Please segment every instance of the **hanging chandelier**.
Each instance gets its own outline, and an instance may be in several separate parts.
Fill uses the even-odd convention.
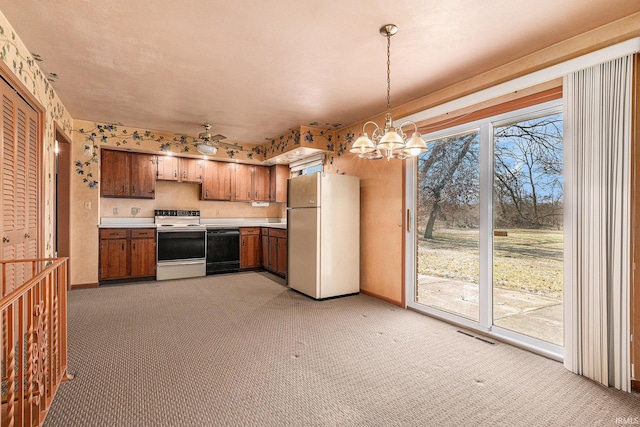
[[[362,158],[372,160],[385,158],[388,160],[393,159],[404,159],[428,151],[426,144],[422,139],[415,123],[411,121],[405,121],[398,126],[394,126],[391,113],[390,100],[390,88],[391,84],[390,75],[390,37],[398,32],[398,27],[393,24],[387,24],[380,28],[380,35],[387,37],[387,111],[385,115],[385,123],[383,128],[373,121],[368,121],[363,125],[362,132],[352,145],[350,152],[356,154]],[[402,129],[402,128],[409,125],[413,127],[413,135],[409,139]],[[364,129],[369,125],[373,125],[375,127],[370,138]]]

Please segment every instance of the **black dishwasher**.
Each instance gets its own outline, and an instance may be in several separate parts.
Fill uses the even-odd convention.
[[[240,271],[240,235],[239,228],[214,228],[207,230],[206,274],[208,275],[220,273]]]

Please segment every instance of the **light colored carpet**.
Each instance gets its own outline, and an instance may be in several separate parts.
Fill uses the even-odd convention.
[[[493,426],[553,426],[616,425],[616,418],[640,417],[640,397],[608,389],[564,369],[561,364],[505,344],[490,345],[456,332],[456,327],[363,295],[317,302],[284,287],[281,280],[267,273],[250,272],[188,280],[136,283],[73,291],[69,295],[69,369],[77,378],[61,386],[47,418],[45,426],[314,426],[329,425],[390,426]]]

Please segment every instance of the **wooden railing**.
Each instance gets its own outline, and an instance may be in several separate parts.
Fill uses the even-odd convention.
[[[0,366],[2,399],[1,409],[0,426],[41,426],[61,382],[67,379],[67,257],[23,260],[0,261],[0,279],[2,294],[0,302],[0,313],[2,321],[2,341]],[[17,277],[26,278],[23,284],[14,283]]]

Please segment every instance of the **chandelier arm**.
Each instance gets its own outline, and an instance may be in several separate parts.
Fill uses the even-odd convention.
[[[398,128],[401,129],[406,125],[412,125],[414,129],[414,133],[418,133],[418,128],[415,122],[411,121],[403,121]],[[403,136],[406,137],[406,135]],[[404,131],[403,132],[404,134]]]
[[[364,123],[362,128],[362,132],[366,132],[365,131],[366,126],[370,124],[374,126],[376,127],[372,133],[372,138],[378,133],[381,131],[381,130],[378,124],[372,121],[368,121]]]

